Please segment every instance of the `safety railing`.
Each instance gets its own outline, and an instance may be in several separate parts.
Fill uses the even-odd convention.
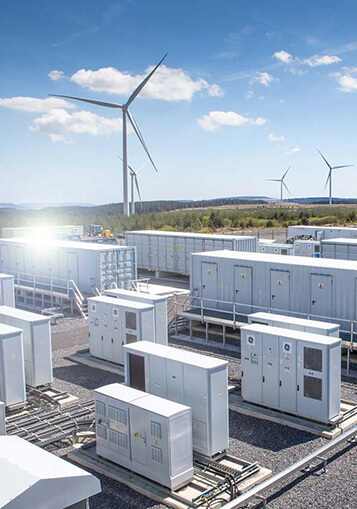
[[[140,291],[144,292],[149,293],[149,284],[150,278],[137,278],[139,279],[135,279],[131,280],[132,289],[136,291]]]
[[[8,270],[2,272],[14,276],[14,285],[19,289],[27,290],[36,293],[40,293],[45,291],[53,295],[58,293],[61,297],[69,299],[72,297],[75,290],[75,285],[73,281],[64,279],[47,276],[42,276]]]

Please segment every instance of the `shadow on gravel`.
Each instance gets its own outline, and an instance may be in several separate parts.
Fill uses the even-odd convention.
[[[99,369],[90,367],[80,364],[73,363],[72,365],[53,368],[53,376],[58,379],[76,385],[83,387],[89,390],[93,390],[102,386],[113,383],[121,383],[124,381],[124,377]]]
[[[229,434],[231,438],[259,448],[276,452],[289,448],[293,446],[317,440],[317,436],[307,432],[295,429],[272,422],[240,414],[237,412],[231,411],[229,415],[230,419],[230,429]]]

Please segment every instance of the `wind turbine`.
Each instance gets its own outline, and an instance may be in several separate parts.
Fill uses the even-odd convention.
[[[139,186],[138,179],[137,177],[139,173],[148,163],[149,162],[145,162],[136,172],[129,164],[128,167],[130,172],[131,182],[131,204],[130,211],[131,215],[135,214],[135,198],[134,193],[135,195],[134,182],[136,187],[140,202],[142,201]],[[119,156],[117,157],[123,161],[123,159]]]
[[[282,205],[283,203],[283,186],[288,192],[290,196],[290,192],[284,181],[284,179],[289,171],[291,167],[290,165],[289,167],[284,174],[281,179],[266,179],[266,181],[280,182],[280,200]]]
[[[328,182],[329,184],[329,204],[331,207],[332,203],[332,171],[336,169],[347,168],[347,167],[351,167],[354,165],[348,165],[336,166],[332,167],[326,159],[318,149],[317,150],[323,159],[326,163],[329,169],[329,171],[324,190],[325,189],[326,189]]]
[[[140,130],[133,116],[129,110],[129,107],[139,94],[167,56],[167,53],[154,68],[137,87],[132,93],[125,104],[119,104],[93,100],[70,96],[53,94],[49,94],[50,96],[71,99],[105,107],[118,109],[122,109],[123,129],[123,209],[124,215],[129,216],[130,214],[129,201],[129,187],[128,182],[129,178],[128,163],[128,151],[127,128],[127,121],[128,119],[141,144],[155,170],[158,171],[149,152]]]

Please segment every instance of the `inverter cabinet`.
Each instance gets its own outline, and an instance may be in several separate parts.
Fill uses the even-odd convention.
[[[120,364],[124,364],[123,351],[123,345],[143,340],[155,342],[155,333],[154,306],[147,304],[126,300],[117,299],[113,297],[102,296],[88,299],[89,325],[89,342],[91,355],[103,359]]]
[[[4,274],[0,274],[0,305],[15,307],[14,286],[14,277],[10,275]]]
[[[0,435],[5,435],[6,433],[6,429],[5,412],[5,405],[1,400],[0,402]]]
[[[316,240],[295,240],[294,242],[295,252],[294,251],[295,256],[320,257],[321,247],[320,241]]]
[[[257,324],[253,324],[241,328],[242,388],[242,395],[244,400],[321,422],[327,423],[340,413],[341,346],[341,340],[337,338]]]
[[[276,242],[268,243],[260,241],[258,244],[258,247],[257,252],[270,254],[289,255],[293,255],[295,254],[295,250],[294,245],[291,244],[275,243]]]
[[[161,296],[149,293],[120,289],[109,289],[104,292],[105,295],[124,300],[146,303],[154,306],[155,324],[155,334],[157,343],[167,345],[168,341],[167,296]]]
[[[339,337],[340,325],[327,322],[323,322],[293,317],[271,313],[259,312],[248,315],[248,324],[259,324],[304,332],[329,336]]]
[[[192,410],[193,428],[193,445],[194,451],[209,457],[228,449],[229,443],[228,400],[228,363],[219,359],[181,350],[171,347],[145,342],[125,346],[125,381],[128,386],[189,406]]]
[[[193,479],[192,426],[191,409],[186,406],[116,383],[95,390],[97,454],[174,490],[187,484]]]
[[[52,370],[52,352],[51,339],[50,318],[36,313],[29,312],[6,306],[0,306],[0,323],[6,324],[23,330],[23,335],[24,358],[25,366],[25,379],[27,384],[33,387],[37,387],[52,383],[53,379]]]
[[[0,400],[4,402],[6,406],[10,406],[20,404],[26,401],[25,379],[24,366],[23,343],[23,335],[22,330],[4,324],[0,324]]]

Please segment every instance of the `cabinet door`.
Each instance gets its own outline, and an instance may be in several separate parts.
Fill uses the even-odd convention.
[[[297,409],[297,361],[296,342],[291,340],[280,338],[279,343],[280,370],[279,395],[279,405],[280,409],[290,412],[295,413]]]
[[[332,280],[332,276],[326,275],[321,275],[311,274],[311,298],[310,313],[318,318],[327,317],[332,317],[332,293],[333,289]]]
[[[275,310],[290,310],[290,272],[286,271],[275,270],[271,270],[271,294],[270,307]]]
[[[251,303],[252,305],[252,268],[243,266],[234,266],[234,301],[236,304],[236,312],[246,315],[252,312]]]
[[[279,405],[279,360],[278,353],[279,341],[277,337],[263,334],[262,348],[263,364],[263,404],[269,406],[277,408]]]
[[[242,395],[245,400],[258,403],[262,403],[263,399],[262,386],[262,348],[261,333],[251,333],[242,329],[241,351],[242,367]]]
[[[166,360],[167,372],[167,393],[166,397],[171,401],[183,404],[184,403],[183,380],[183,365],[178,362],[170,360]]]

